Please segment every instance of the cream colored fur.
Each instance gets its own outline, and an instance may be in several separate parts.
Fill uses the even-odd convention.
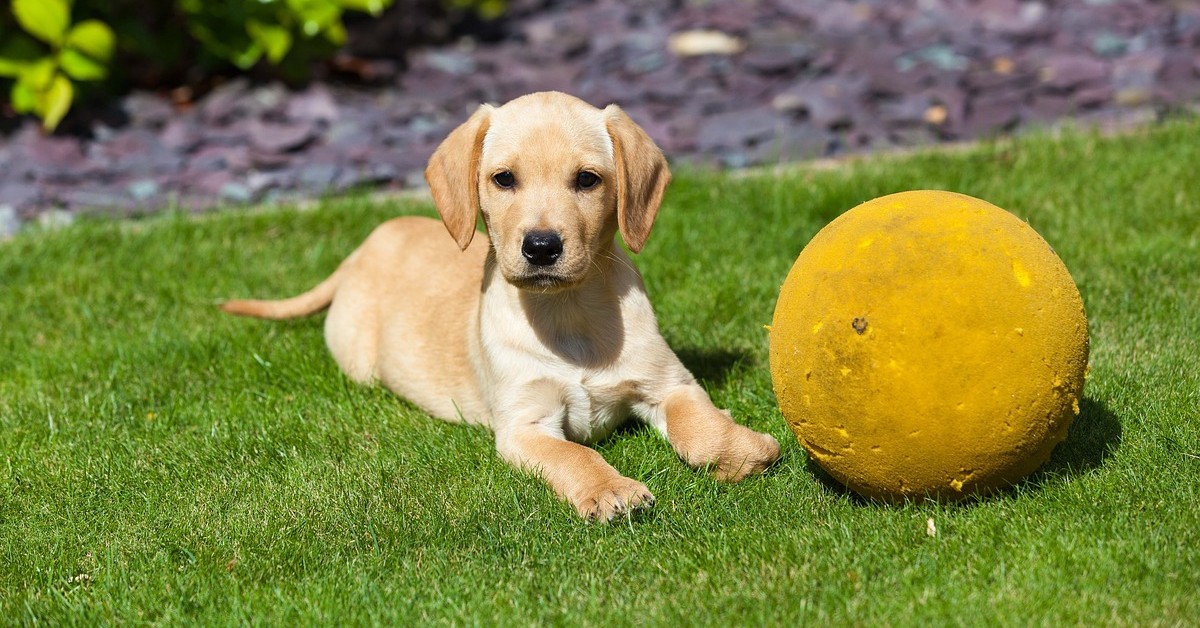
[[[717,408],[663,340],[639,273],[614,239],[619,230],[630,249],[639,252],[648,237],[671,174],[659,148],[616,105],[599,110],[575,98],[552,92],[527,95],[499,107],[484,105],[445,140],[430,160],[426,175],[444,226],[425,218],[398,218],[381,225],[327,280],[303,295],[282,301],[229,301],[222,307],[231,313],[267,318],[286,318],[313,313],[327,306],[326,339],[335,360],[350,378],[365,383],[378,381],[441,419],[486,424],[494,430],[498,453],[511,463],[539,474],[585,518],[603,520],[650,505],[654,497],[643,483],[621,475],[586,444],[601,439],[632,415],[659,430],[688,465],[707,468],[720,480],[735,481],[769,466],[780,454],[776,440],[738,425]],[[560,234],[563,251],[551,265],[536,265],[523,253],[522,242],[531,231]],[[487,238],[474,237],[478,210],[487,224]],[[584,170],[599,178],[590,188],[579,184]]]

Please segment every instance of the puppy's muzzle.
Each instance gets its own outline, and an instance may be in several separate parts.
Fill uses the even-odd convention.
[[[559,234],[551,231],[531,231],[525,235],[522,244],[522,253],[525,259],[532,265],[542,267],[553,265],[561,256],[563,252],[563,243]]]

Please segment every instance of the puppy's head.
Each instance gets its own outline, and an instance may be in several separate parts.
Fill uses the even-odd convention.
[[[553,292],[580,284],[593,266],[592,259],[610,244],[618,228],[631,251],[640,251],[649,234],[671,174],[661,151],[638,125],[614,104],[601,111],[571,96],[552,91],[524,96],[499,107],[483,105],[448,137],[433,154],[425,173],[442,220],[461,248],[466,249],[475,234],[476,212],[481,210],[502,276],[517,287]]]

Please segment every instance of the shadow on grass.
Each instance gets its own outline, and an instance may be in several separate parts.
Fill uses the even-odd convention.
[[[738,365],[750,359],[750,354],[743,350],[731,350],[721,349],[715,350],[691,348],[683,348],[676,351],[676,355],[684,365],[700,382],[704,387],[721,387]]]
[[[1055,448],[1049,461],[1036,472],[1029,483],[1037,485],[1047,476],[1060,476],[1073,477],[1100,467],[1120,447],[1123,431],[1120,421],[1102,401],[1084,397],[1080,406],[1080,412],[1069,429],[1067,438]]]
[[[990,501],[1010,493],[1015,489],[1023,492],[1040,490],[1052,479],[1077,477],[1100,467],[1116,452],[1121,443],[1123,430],[1120,420],[1102,401],[1085,397],[1080,403],[1080,413],[1071,424],[1066,438],[1056,446],[1047,462],[1030,476],[1013,487],[1002,489],[990,494],[973,497],[953,504],[959,506],[969,506]],[[888,504],[863,497],[845,487],[815,462],[811,457],[807,457],[806,469],[827,492],[850,500],[857,504],[883,506]]]

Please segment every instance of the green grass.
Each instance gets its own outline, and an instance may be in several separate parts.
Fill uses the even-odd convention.
[[[722,406],[784,443],[784,458],[769,474],[727,487],[685,468],[664,441],[647,429],[624,430],[598,446],[609,462],[654,490],[659,504],[644,516],[610,526],[585,525],[538,482],[496,459],[488,431],[438,422],[384,391],[355,386],[342,377],[323,346],[321,318],[273,324],[224,316],[213,305],[224,296],[293,294],[323,277],[378,223],[398,213],[431,213],[426,204],[341,199],[305,212],[274,210],[115,223],[97,221],[0,243],[0,623],[382,623],[664,625],[787,624],[1194,624],[1200,616],[1200,188],[1200,123],[1184,121],[1110,140],[1084,134],[988,144],[966,154],[875,160],[839,171],[743,177],[684,175],[675,183],[640,264],[666,336]],[[1057,250],[1079,284],[1090,319],[1093,354],[1083,413],[1044,471],[1010,492],[964,505],[871,506],[836,490],[817,477],[777,412],[767,369],[766,331],[779,285],[803,244],[832,217],[869,198],[914,187],[950,189],[988,199],[1029,221]]]

